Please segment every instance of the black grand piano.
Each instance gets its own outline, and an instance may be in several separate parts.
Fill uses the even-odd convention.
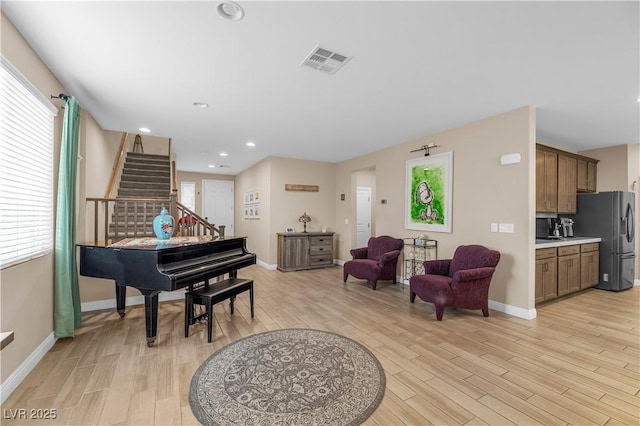
[[[246,250],[246,237],[227,237],[223,238],[206,236],[204,237],[180,237],[160,242],[154,239],[125,239],[107,247],[89,244],[78,244],[80,251],[80,275],[115,280],[117,310],[122,318],[125,314],[126,286],[137,288],[144,296],[147,346],[152,346],[157,337],[158,295],[161,291],[172,291],[202,282],[227,273],[232,277],[237,277],[237,270],[256,263],[256,255]]]

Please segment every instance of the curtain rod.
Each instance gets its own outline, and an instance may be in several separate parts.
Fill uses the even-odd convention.
[[[66,101],[70,96],[66,94],[62,93],[61,92],[58,96],[50,95],[50,98],[53,99],[60,99],[64,101]]]

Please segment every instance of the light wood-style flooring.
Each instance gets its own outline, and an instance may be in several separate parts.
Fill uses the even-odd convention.
[[[2,420],[2,424],[129,425],[198,425],[187,402],[192,373],[216,350],[249,334],[284,328],[314,328],[342,334],[361,342],[373,352],[385,369],[387,386],[382,403],[365,424],[374,425],[510,425],[640,425],[640,288],[614,293],[593,289],[539,307],[537,319],[528,321],[493,311],[488,319],[481,312],[447,309],[442,322],[437,322],[433,305],[418,300],[409,304],[408,288],[382,281],[374,292],[362,281],[351,278],[343,285],[341,267],[310,271],[283,273],[254,266],[241,270],[238,276],[255,279],[256,316],[250,320],[247,292],[238,296],[235,315],[230,316],[228,302],[215,305],[215,341],[206,342],[206,324],[192,325],[190,338],[184,338],[184,302],[161,302],[156,346],[147,348],[142,306],[131,307],[123,320],[114,311],[87,312],[75,338],[60,340],[3,405],[3,412],[19,409],[56,409],[56,420]]]

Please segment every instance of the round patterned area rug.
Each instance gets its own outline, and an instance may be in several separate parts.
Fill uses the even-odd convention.
[[[198,368],[191,382],[189,400],[194,415],[204,425],[252,424],[269,425],[358,425],[368,418],[382,400],[386,381],[383,369],[373,354],[366,348],[354,340],[329,332],[307,329],[285,329],[256,334],[234,342],[217,351]]]

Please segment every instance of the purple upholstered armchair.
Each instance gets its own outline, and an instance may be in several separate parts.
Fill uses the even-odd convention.
[[[412,304],[417,294],[423,301],[435,303],[437,320],[441,322],[445,306],[467,309],[481,309],[485,317],[489,317],[488,304],[488,293],[491,279],[500,258],[500,253],[486,248],[480,245],[464,245],[457,248],[452,259],[424,261],[425,274],[410,277],[410,300]]]
[[[392,280],[396,284],[396,277],[397,261],[400,253],[403,247],[403,241],[389,236],[381,236],[377,237],[371,237],[368,241],[367,247],[355,248],[350,251],[353,260],[348,261],[344,264],[343,269],[344,282],[346,282],[348,275],[358,278],[368,280],[373,290],[376,290],[377,280]]]

